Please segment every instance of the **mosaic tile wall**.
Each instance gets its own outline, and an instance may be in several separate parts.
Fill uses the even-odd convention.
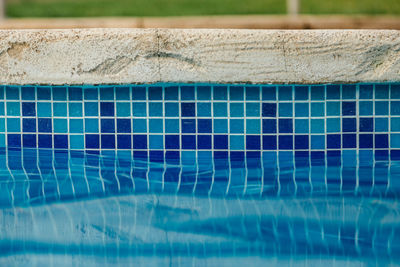
[[[256,155],[263,151],[290,150],[307,153],[336,153],[342,150],[372,150],[381,155],[398,155],[400,150],[400,84],[315,85],[227,85],[205,84],[170,84],[103,86],[0,86],[0,147],[46,148],[88,150],[129,150],[159,153],[169,152],[178,155],[182,151],[208,151],[223,155],[231,153],[247,151]]]

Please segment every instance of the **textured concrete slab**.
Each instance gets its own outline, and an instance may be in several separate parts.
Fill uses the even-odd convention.
[[[263,83],[292,83],[371,82],[400,81],[400,31],[350,30],[346,31],[338,30],[292,31],[274,30],[198,30],[162,29],[76,29],[74,30],[0,30],[0,82],[4,84],[31,84],[134,83],[172,82]]]

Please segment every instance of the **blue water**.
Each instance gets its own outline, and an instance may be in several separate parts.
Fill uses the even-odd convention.
[[[151,161],[146,158],[134,157],[128,152],[109,152],[97,154],[72,151],[2,149],[0,156],[0,266],[93,266],[126,265],[161,266],[244,266],[286,265],[303,266],[371,266],[400,265],[400,220],[398,198],[400,191],[400,162],[376,158],[371,151],[350,151],[328,156],[309,157],[306,153],[294,156],[291,152],[266,154],[261,158],[249,156],[245,158],[211,158],[173,159]]]

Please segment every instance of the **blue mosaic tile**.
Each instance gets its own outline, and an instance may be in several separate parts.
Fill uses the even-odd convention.
[[[0,146],[17,147],[32,147],[83,150],[122,150],[147,151],[147,155],[159,159],[164,158],[163,151],[170,155],[199,150],[216,156],[231,155],[237,157],[246,156],[248,151],[252,156],[261,155],[258,151],[295,150],[302,154],[312,150],[311,157],[317,159],[320,152],[333,151],[372,150],[380,151],[378,158],[390,157],[390,149],[400,148],[400,84],[396,83],[371,84],[288,85],[229,85],[207,84],[175,84],[84,86],[0,86],[0,93],[0,127]]]

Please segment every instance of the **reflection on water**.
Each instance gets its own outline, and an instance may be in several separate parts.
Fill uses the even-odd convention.
[[[54,265],[60,266],[137,265],[205,266],[274,265],[395,265],[400,263],[400,219],[398,201],[400,170],[398,162],[376,160],[372,154],[343,154],[336,157],[290,157],[290,153],[259,158],[233,159],[198,158],[194,161],[171,159],[153,162],[146,159],[132,157],[128,154],[91,154],[75,152],[3,150],[0,155],[0,266],[27,265],[41,266]]]

